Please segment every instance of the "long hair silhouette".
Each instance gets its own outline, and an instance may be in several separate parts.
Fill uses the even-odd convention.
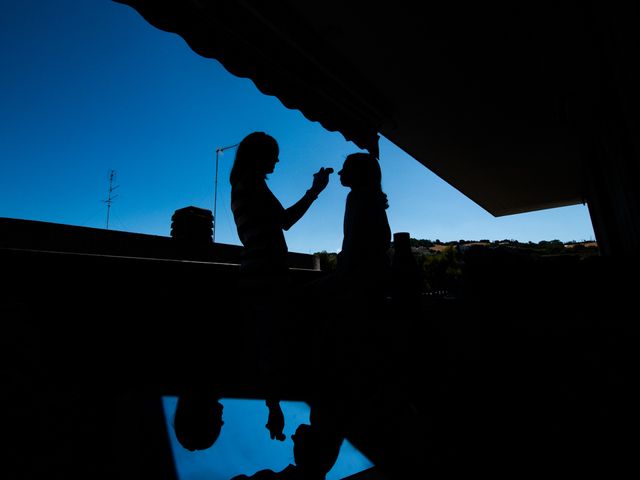
[[[263,132],[253,132],[245,137],[238,146],[230,175],[230,184],[234,185],[243,180],[254,179],[264,179],[266,176],[261,164],[264,160],[265,152],[272,152],[277,155],[279,148],[276,140],[271,136]]]

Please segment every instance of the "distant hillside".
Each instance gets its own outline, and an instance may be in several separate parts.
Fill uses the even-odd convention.
[[[499,247],[511,249],[529,251],[533,253],[543,254],[575,254],[579,253],[584,254],[598,254],[598,243],[592,240],[579,242],[575,241],[564,243],[558,240],[542,241],[537,243],[533,242],[526,242],[526,243],[508,239],[491,241],[486,239],[480,240],[463,240],[444,242],[439,240],[417,239],[411,238],[412,252],[420,254],[434,254],[442,252],[448,248],[452,247],[462,252],[472,247],[476,247],[495,248]]]
[[[506,264],[516,269],[520,266],[531,266],[533,262],[547,264],[552,261],[557,264],[556,260],[569,261],[573,264],[586,258],[600,255],[596,241],[570,242],[564,243],[558,240],[525,243],[514,240],[503,240],[491,241],[486,239],[443,242],[439,240],[417,239],[411,238],[410,244],[421,279],[422,284],[421,288],[423,292],[443,291],[452,292],[458,289],[461,282],[471,269],[478,269],[488,276],[499,264],[503,269]],[[321,269],[328,272],[335,270],[337,263],[337,254],[325,251],[316,253],[320,260]],[[393,245],[390,254],[393,258]]]

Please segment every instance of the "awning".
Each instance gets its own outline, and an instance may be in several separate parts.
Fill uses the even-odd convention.
[[[503,215],[580,203],[585,199],[578,127],[591,115],[591,102],[598,83],[598,66],[590,47],[589,12],[578,5],[543,0],[536,3],[488,2],[430,2],[424,5],[402,0],[387,3],[335,0],[318,1],[200,0],[115,0],[133,7],[150,23],[163,30],[179,34],[200,55],[218,60],[231,74],[251,79],[262,93],[275,96],[287,107],[298,110],[330,131],[338,131],[361,148],[376,152],[379,133],[494,215]]]

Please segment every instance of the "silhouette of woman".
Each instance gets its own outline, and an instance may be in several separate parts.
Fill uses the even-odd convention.
[[[342,249],[338,255],[336,272],[311,285],[309,289],[312,296],[381,298],[386,290],[391,267],[388,252],[391,240],[391,232],[386,213],[388,206],[387,196],[381,189],[381,171],[378,160],[373,155],[366,153],[355,153],[347,156],[338,174],[342,185],[351,189],[346,200],[344,217]]]
[[[300,200],[285,210],[266,184],[266,176],[273,172],[279,160],[279,148],[275,139],[263,132],[253,132],[245,137],[239,144],[230,176],[231,190],[231,206],[239,237],[245,248],[241,263],[241,271],[245,277],[271,277],[268,284],[273,286],[274,277],[287,276],[287,256],[288,250],[283,232],[300,220],[318,196],[327,186],[332,169],[321,168],[313,177],[313,183]]]
[[[355,153],[347,156],[342,168],[338,173],[342,185],[351,189],[347,197],[344,218],[344,234],[341,252],[338,256],[337,271],[347,275],[355,288],[368,293],[382,293],[390,268],[390,262],[388,254],[391,238],[391,232],[386,213],[388,206],[387,195],[382,191],[381,182],[382,177],[379,162],[373,155],[366,153]]]
[[[239,143],[230,176],[231,190],[231,206],[239,237],[244,247],[240,268],[240,288],[245,296],[243,305],[250,307],[249,315],[255,319],[254,333],[260,357],[259,364],[265,383],[265,389],[270,413],[267,425],[272,437],[283,441],[284,418],[280,412],[277,400],[283,384],[282,370],[289,360],[290,348],[297,340],[288,338],[294,329],[287,323],[290,319],[287,298],[290,286],[287,258],[288,250],[283,231],[288,229],[301,219],[318,196],[326,187],[333,169],[322,168],[313,175],[312,185],[294,205],[285,209],[267,186],[266,181],[267,175],[273,172],[279,160],[279,145],[273,137],[263,132],[252,132]]]
[[[317,423],[330,430],[341,431],[349,420],[352,410],[357,408],[364,393],[372,390],[378,380],[385,339],[388,332],[379,319],[390,273],[390,261],[388,255],[391,238],[391,232],[386,213],[388,197],[382,191],[380,166],[375,156],[365,153],[355,153],[347,156],[338,175],[343,186],[351,188],[346,201],[344,220],[344,237],[336,271],[309,285],[306,291],[314,307],[312,324],[314,329],[309,350],[314,373],[323,387],[316,390],[311,409],[312,424]]]

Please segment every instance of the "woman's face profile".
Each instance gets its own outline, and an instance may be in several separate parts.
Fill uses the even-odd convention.
[[[264,160],[263,158],[264,173],[267,174],[273,173],[275,169],[275,165],[279,162],[279,150],[277,146],[274,146],[274,148],[269,148],[265,153]]]

